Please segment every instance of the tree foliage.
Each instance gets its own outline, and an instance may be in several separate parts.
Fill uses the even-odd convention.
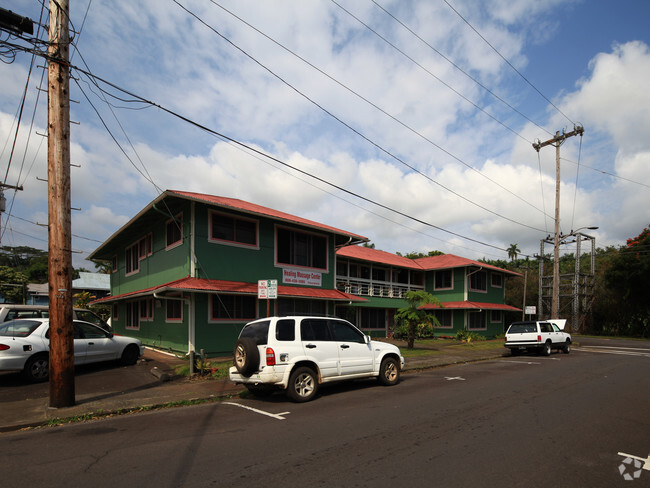
[[[27,275],[8,266],[0,266],[0,295],[9,303],[23,303],[25,295],[25,290],[28,282]]]
[[[408,307],[402,308],[397,311],[395,315],[395,320],[398,325],[406,325],[408,330],[407,337],[407,347],[413,350],[417,327],[421,324],[428,324],[434,327],[440,326],[439,322],[433,313],[429,310],[418,308],[423,305],[428,304],[441,305],[439,300],[428,292],[419,290],[417,291],[408,291],[404,296],[408,303]]]

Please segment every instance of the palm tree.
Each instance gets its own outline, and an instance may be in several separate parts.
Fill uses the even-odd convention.
[[[507,250],[509,259],[510,258],[512,262],[513,261],[518,258],[517,257],[520,252],[521,252],[516,243],[515,244],[511,244],[509,248]]]

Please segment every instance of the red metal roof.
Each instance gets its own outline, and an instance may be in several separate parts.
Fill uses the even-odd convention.
[[[472,266],[480,267],[496,271],[515,276],[520,276],[520,274],[509,270],[450,254],[414,259],[411,259],[387,252],[356,245],[354,246],[347,246],[337,250],[337,256],[340,256],[404,268],[419,269],[425,271]]]
[[[473,266],[503,272],[503,273],[515,276],[522,276],[518,273],[491,265],[451,254],[444,254],[442,255],[419,258],[415,260],[423,269],[428,270],[446,269],[451,268]]]
[[[442,307],[435,304],[425,304],[418,308],[423,309],[455,309],[492,310],[515,311],[522,311],[519,308],[504,304],[479,302],[465,301],[454,301],[452,302],[441,302]]]
[[[153,287],[97,300],[91,303],[97,304],[150,295],[168,291],[184,291],[226,293],[249,294],[257,295],[258,290],[257,283],[235,282],[231,281],[204,279],[188,277]],[[367,299],[335,290],[315,288],[278,285],[278,297],[318,298],[330,300],[363,302]]]
[[[422,269],[417,262],[411,259],[396,255],[391,253],[362,246],[347,246],[337,250],[337,256],[352,258],[376,263],[405,268],[418,269]]]
[[[367,241],[368,238],[333,227],[276,210],[266,207],[238,199],[231,198],[184,191],[167,190],[168,194],[196,200],[249,213],[270,217],[288,222],[295,223],[351,237],[357,240]]]

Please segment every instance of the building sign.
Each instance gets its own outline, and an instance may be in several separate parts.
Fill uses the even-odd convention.
[[[534,306],[526,306],[525,309],[525,314],[528,315],[535,315],[536,313],[536,307]]]
[[[258,280],[258,299],[277,299],[277,295],[278,289],[277,280]]]
[[[318,272],[307,271],[291,269],[283,269],[283,283],[286,283],[322,287],[322,273]]]

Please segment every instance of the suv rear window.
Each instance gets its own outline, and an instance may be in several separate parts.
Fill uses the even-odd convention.
[[[332,341],[332,339],[327,319],[305,319],[301,321],[301,337],[302,341]]]
[[[537,332],[537,328],[535,323],[514,323],[509,327],[508,333],[533,333]]]
[[[270,321],[263,321],[257,322],[245,326],[240,335],[241,338],[250,338],[254,340],[257,345],[266,345],[268,342],[268,333]]]

